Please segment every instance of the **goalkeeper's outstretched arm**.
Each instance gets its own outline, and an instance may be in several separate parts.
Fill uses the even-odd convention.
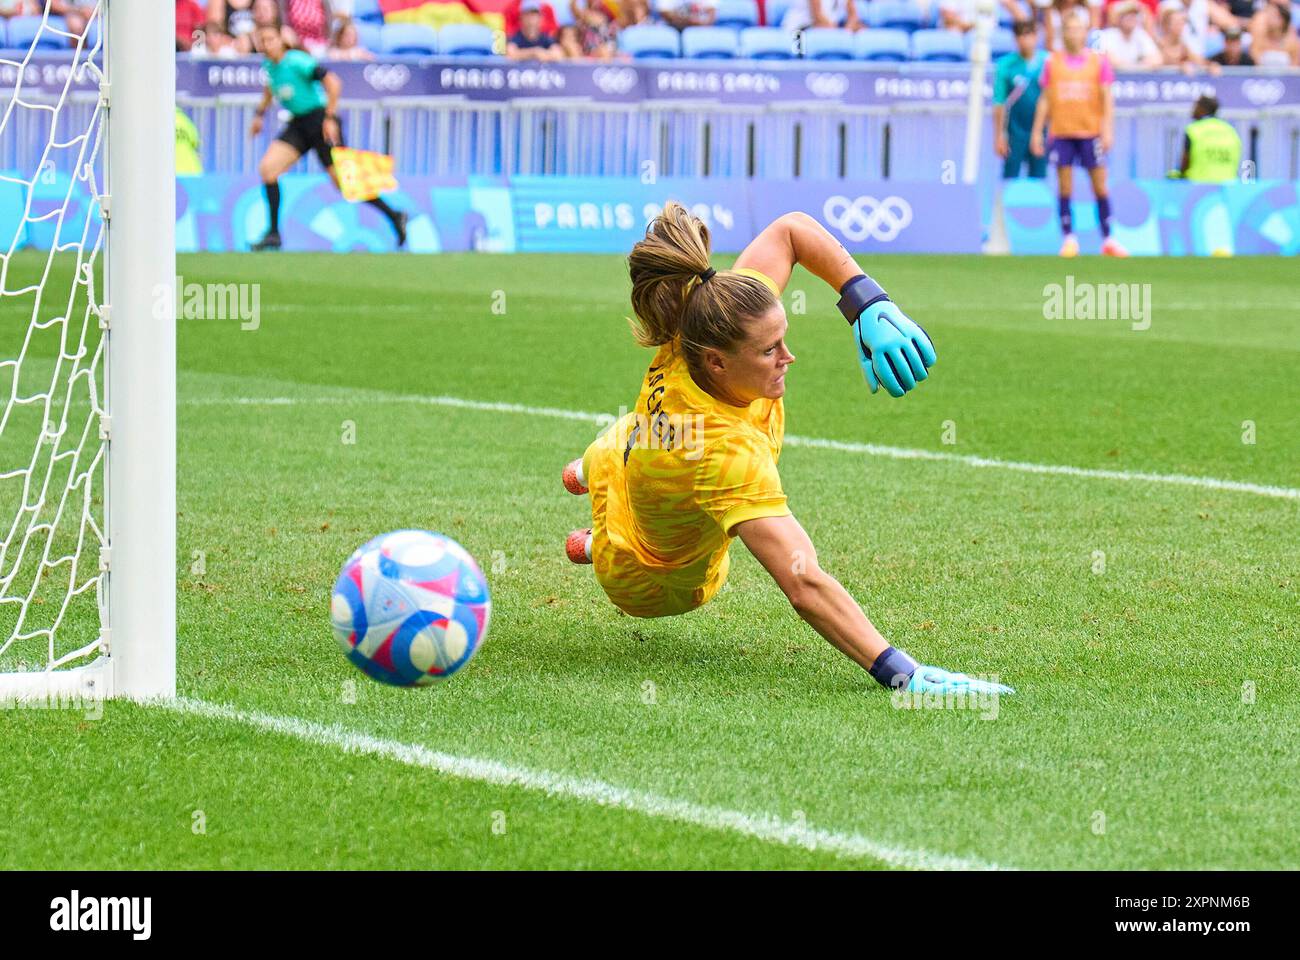
[[[826,640],[872,675],[883,687],[919,692],[999,694],[1013,692],[1010,687],[920,664],[905,653],[889,645],[846,589],[818,564],[816,551],[806,532],[792,515],[751,519],[735,525],[734,532],[777,583],[796,612]]]
[[[745,248],[735,264],[738,269],[748,268],[762,272],[784,290],[797,263],[801,265],[839,292],[839,309],[851,326],[860,363],[872,394],[883,384],[890,396],[901,397],[926,378],[937,357],[933,345],[925,330],[905,315],[878,283],[864,273],[843,245],[818,221],[802,211],[784,214],[768,226]]]

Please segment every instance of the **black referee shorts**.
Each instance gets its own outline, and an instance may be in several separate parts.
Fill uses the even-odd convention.
[[[326,141],[323,131],[323,124],[325,117],[325,109],[319,109],[305,114],[292,117],[276,138],[292,147],[300,154],[315,152],[323,166],[328,168],[333,166],[331,151],[332,146],[342,146],[342,126],[339,120],[340,143],[331,144]]]

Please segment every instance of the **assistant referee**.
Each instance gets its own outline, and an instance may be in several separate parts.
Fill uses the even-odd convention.
[[[266,55],[265,67],[268,81],[249,133],[255,138],[262,131],[264,114],[276,99],[292,114],[289,122],[270,145],[259,163],[259,173],[264,185],[269,214],[269,229],[263,239],[252,246],[253,250],[274,250],[282,247],[279,229],[280,189],[278,179],[309,151],[313,151],[338,187],[338,177],[332,160],[332,148],[344,143],[336,110],[343,85],[337,75],[324,69],[308,52],[287,47],[276,27],[267,26],[258,29],[258,39]],[[408,214],[393,209],[380,197],[366,201],[384,214],[395,231],[399,248],[405,245]]]

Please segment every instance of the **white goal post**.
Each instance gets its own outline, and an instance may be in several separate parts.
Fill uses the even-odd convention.
[[[34,39],[21,64],[0,60],[1,75],[17,79],[0,86],[0,145],[16,136],[16,148],[0,152],[0,187],[24,198],[22,224],[0,223],[0,405],[0,681],[0,706],[122,697],[138,700],[175,697],[176,632],[175,169],[175,5],[157,0],[101,0],[82,36],[46,8],[40,25],[46,53]],[[70,66],[68,84],[51,83],[64,53]],[[32,201],[53,191],[57,216]],[[32,159],[28,168],[4,170],[8,156]],[[26,335],[15,328],[30,306]],[[90,612],[73,615],[78,603]]]

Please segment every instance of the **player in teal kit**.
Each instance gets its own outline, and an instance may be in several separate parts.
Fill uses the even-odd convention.
[[[265,113],[276,98],[291,115],[290,121],[268,148],[259,165],[269,210],[269,230],[262,240],[252,246],[254,250],[280,249],[279,219],[280,197],[279,178],[309,151],[314,152],[337,186],[338,180],[332,157],[332,147],[342,145],[341,130],[337,115],[337,106],[342,87],[338,76],[325,70],[309,53],[286,47],[278,30],[272,26],[259,29],[258,38],[266,55],[264,66],[268,80],[249,134],[255,137],[261,132]],[[379,210],[390,222],[396,234],[398,247],[405,245],[407,214],[393,209],[380,197],[366,201]]]
[[[1023,167],[1027,164],[1029,178],[1045,178],[1047,169],[1047,157],[1033,155],[1030,150],[1030,138],[1036,108],[1041,91],[1038,80],[1046,58],[1046,51],[1037,48],[1037,26],[1031,21],[1017,21],[1014,27],[1017,51],[1005,55],[997,61],[994,86],[993,109],[996,151],[1004,159],[1003,178],[1010,179],[1021,177]]]

